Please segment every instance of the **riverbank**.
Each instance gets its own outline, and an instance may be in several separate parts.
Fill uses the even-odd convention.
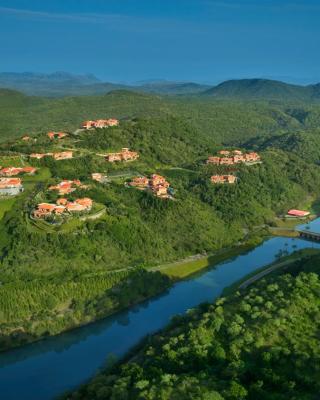
[[[228,296],[234,293],[239,290],[245,290],[249,286],[257,281],[270,274],[274,272],[278,272],[282,269],[287,269],[298,260],[302,261],[309,258],[309,257],[320,253],[319,249],[310,248],[297,251],[290,255],[281,258],[281,259],[260,268],[249,274],[245,276],[228,287],[225,288],[221,296]]]
[[[51,400],[65,392],[79,386],[98,373],[106,366],[106,361],[122,359],[133,347],[149,336],[164,329],[173,320],[184,317],[187,312],[203,303],[211,303],[221,296],[223,290],[258,268],[272,263],[280,253],[286,251],[291,252],[308,247],[320,247],[320,243],[312,243],[299,239],[289,240],[285,238],[274,237],[266,240],[255,248],[229,260],[194,275],[188,279],[182,279],[176,282],[167,291],[102,320],[62,334],[50,337],[44,340],[2,354],[0,360],[0,389],[3,397],[18,400],[22,398],[31,398],[35,400]],[[38,377],[37,381],[30,384],[35,373]],[[86,360],[80,364],[78,360]]]

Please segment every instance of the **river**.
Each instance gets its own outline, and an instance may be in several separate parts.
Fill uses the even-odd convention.
[[[0,354],[0,397],[4,400],[47,400],[52,399],[66,391],[76,387],[85,382],[102,368],[105,364],[107,359],[123,356],[127,351],[144,337],[164,327],[174,315],[183,313],[203,302],[212,301],[222,293],[223,289],[253,271],[274,261],[281,251],[291,252],[308,247],[320,248],[320,243],[315,243],[293,238],[276,237],[267,240],[252,250],[203,271],[185,281],[180,281],[160,296],[144,302],[126,311],[119,313],[100,321],[63,334]],[[319,221],[312,224],[319,224]]]

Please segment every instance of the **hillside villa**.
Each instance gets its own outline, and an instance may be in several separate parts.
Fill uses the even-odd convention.
[[[298,218],[302,218],[306,217],[310,215],[310,212],[301,210],[293,209],[292,209],[287,212],[287,216],[292,217]]]
[[[78,188],[86,189],[89,187],[87,186],[82,184],[80,180],[64,180],[57,184],[58,185],[53,185],[48,188],[48,190],[53,191],[53,190],[57,191],[61,195],[68,194],[73,192]]]
[[[37,205],[37,209],[34,210],[32,214],[35,218],[46,218],[47,216],[63,214],[67,213],[80,212],[90,211],[92,207],[93,203],[92,199],[88,198],[81,198],[74,201],[75,202],[70,202],[66,199],[58,199],[56,204],[52,203],[40,203]]]
[[[0,195],[8,195],[13,196],[23,192],[24,189],[20,178],[0,178]]]
[[[117,126],[119,125],[119,120],[111,118],[109,119],[103,119],[84,121],[82,124],[82,128],[88,130],[88,129],[97,128],[104,128],[108,127]]]
[[[210,181],[211,179],[211,183],[216,184],[223,184],[227,183],[228,184],[232,184],[236,183],[237,179],[236,176],[232,175],[213,175],[215,176],[211,176]]]
[[[123,149],[119,152],[113,153],[107,153],[105,157],[106,161],[110,162],[123,161],[127,162],[128,161],[133,161],[138,159],[139,158],[139,154],[138,153],[134,151],[130,151],[129,148],[121,148]]]
[[[55,138],[60,139],[64,138],[64,137],[68,136],[68,134],[63,132],[48,132],[47,135],[48,136],[50,140],[54,140]]]
[[[220,156],[209,156],[207,160],[207,164],[222,165],[233,165],[241,163],[250,164],[256,163],[261,161],[259,154],[255,152],[243,153],[239,150],[227,151],[229,150],[221,150],[219,153]]]
[[[21,140],[26,141],[28,141],[32,138],[30,136],[26,135],[22,137]]]
[[[136,188],[140,190],[145,190],[149,189],[153,192],[155,196],[162,198],[172,198],[169,192],[170,192],[170,185],[163,176],[156,174],[152,174],[149,180],[147,177],[141,176],[133,178],[131,182],[130,181],[128,185]]]
[[[49,153],[33,153],[29,155],[30,158],[41,159],[47,156],[53,157],[56,160],[62,160],[69,159],[73,158],[73,152],[71,151],[63,151],[65,152]]]
[[[0,170],[0,175],[9,177],[18,175],[22,173],[33,175],[37,170],[37,168],[29,166],[24,166],[26,167],[5,167]]]

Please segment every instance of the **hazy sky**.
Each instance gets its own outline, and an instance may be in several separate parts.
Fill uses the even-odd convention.
[[[93,73],[104,80],[117,81],[132,81],[156,78],[217,82],[225,79],[247,77],[269,77],[312,81],[320,79],[320,0],[122,0],[0,0],[0,71],[33,71],[40,72],[67,71],[77,73]]]

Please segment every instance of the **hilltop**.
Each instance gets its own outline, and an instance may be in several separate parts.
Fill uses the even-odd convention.
[[[304,86],[290,84],[279,81],[264,79],[242,79],[240,80],[232,80],[226,81],[204,92],[205,95],[212,96],[219,98],[228,98],[248,100],[258,100],[256,99],[297,102],[305,102],[320,101],[320,84]]]

